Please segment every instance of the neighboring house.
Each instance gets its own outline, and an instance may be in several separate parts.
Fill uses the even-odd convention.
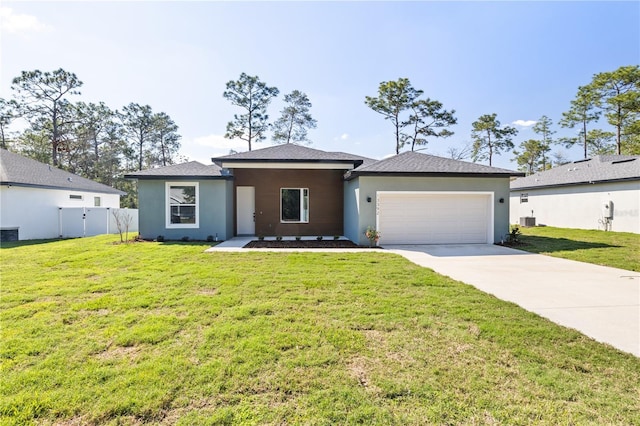
[[[570,228],[609,230],[623,232],[640,233],[640,156],[604,155],[567,164],[512,181],[510,201],[511,209],[510,222],[515,223],[525,223]]]
[[[87,209],[94,209],[119,208],[120,196],[126,193],[110,187],[5,150],[0,148],[0,227],[2,231],[2,240],[20,240],[57,238],[61,236],[82,236],[86,227],[83,222],[87,215]],[[80,235],[70,235],[63,230],[63,212],[67,209],[74,209],[72,214],[79,217],[81,221],[75,228],[80,228]],[[104,228],[106,233],[109,224],[105,222]],[[103,213],[101,217],[108,218],[108,214]]]
[[[176,240],[184,236],[201,239],[212,235],[225,240],[237,235],[288,236],[325,236],[342,235],[359,244],[369,243],[364,234],[368,226],[380,231],[380,243],[434,244],[453,243],[492,243],[500,241],[509,230],[508,194],[510,177],[524,175],[518,172],[411,152],[407,152],[379,161],[341,152],[327,152],[291,144],[286,144],[212,159],[215,165],[207,166],[194,162],[130,174],[126,177],[138,180],[140,217],[140,231],[143,237],[154,238],[159,235]]]

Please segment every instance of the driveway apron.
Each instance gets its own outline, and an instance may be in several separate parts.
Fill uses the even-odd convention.
[[[471,285],[498,298],[515,303],[524,308],[561,325],[575,329],[594,339],[640,357],[640,273],[530,253],[494,245],[450,245],[444,246],[412,245],[384,245],[387,250],[401,255],[418,265],[430,268],[439,273]]]

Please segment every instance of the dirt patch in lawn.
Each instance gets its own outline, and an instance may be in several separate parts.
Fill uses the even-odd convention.
[[[301,241],[293,240],[253,240],[243,247],[246,248],[268,248],[272,249],[283,248],[313,248],[336,249],[356,249],[361,248],[368,249],[372,247],[358,245],[349,240],[299,240]],[[373,247],[374,248],[381,248],[379,247]]]

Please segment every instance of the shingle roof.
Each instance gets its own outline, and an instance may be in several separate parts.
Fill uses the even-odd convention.
[[[511,190],[571,185],[588,184],[603,182],[633,180],[640,180],[640,156],[606,155],[608,156],[597,156],[590,159],[582,160],[560,166],[522,178],[511,181]]]
[[[140,179],[152,179],[175,178],[183,177],[196,178],[218,178],[225,177],[222,172],[222,169],[217,165],[205,165],[196,161],[192,161],[188,162],[162,167],[135,172],[125,175],[125,178]]]
[[[103,193],[125,195],[126,193],[105,185],[68,172],[23,156],[13,153],[0,148],[0,184],[5,185],[24,186],[54,189],[62,189],[83,191]]]
[[[361,156],[340,152],[328,152],[289,143],[269,147],[220,157],[212,158],[215,163],[226,162],[256,162],[267,161],[290,162],[340,162],[360,164],[364,161],[371,161],[373,160]]]
[[[523,175],[522,173],[500,168],[445,158],[411,151],[399,154],[356,169],[350,172],[348,178],[353,178],[357,176],[375,175],[382,174],[411,175],[453,176],[457,175],[462,176],[468,175],[481,176],[519,176]]]

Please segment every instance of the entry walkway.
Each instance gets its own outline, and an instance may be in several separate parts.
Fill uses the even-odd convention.
[[[640,273],[530,253],[494,245],[456,245],[438,246],[400,245],[390,246],[385,249],[403,256],[418,265],[430,268],[439,273],[471,285],[503,300],[509,301],[562,325],[573,328],[598,341],[607,343],[621,350],[640,356]]]
[[[384,245],[386,251],[398,254],[419,265],[473,286],[500,299],[511,302],[561,325],[575,329],[594,339],[640,357],[640,273],[530,253],[499,246],[477,244],[473,245]],[[237,237],[211,248],[206,251],[240,251],[253,237]],[[363,249],[250,249],[266,251],[292,251],[363,252]]]

